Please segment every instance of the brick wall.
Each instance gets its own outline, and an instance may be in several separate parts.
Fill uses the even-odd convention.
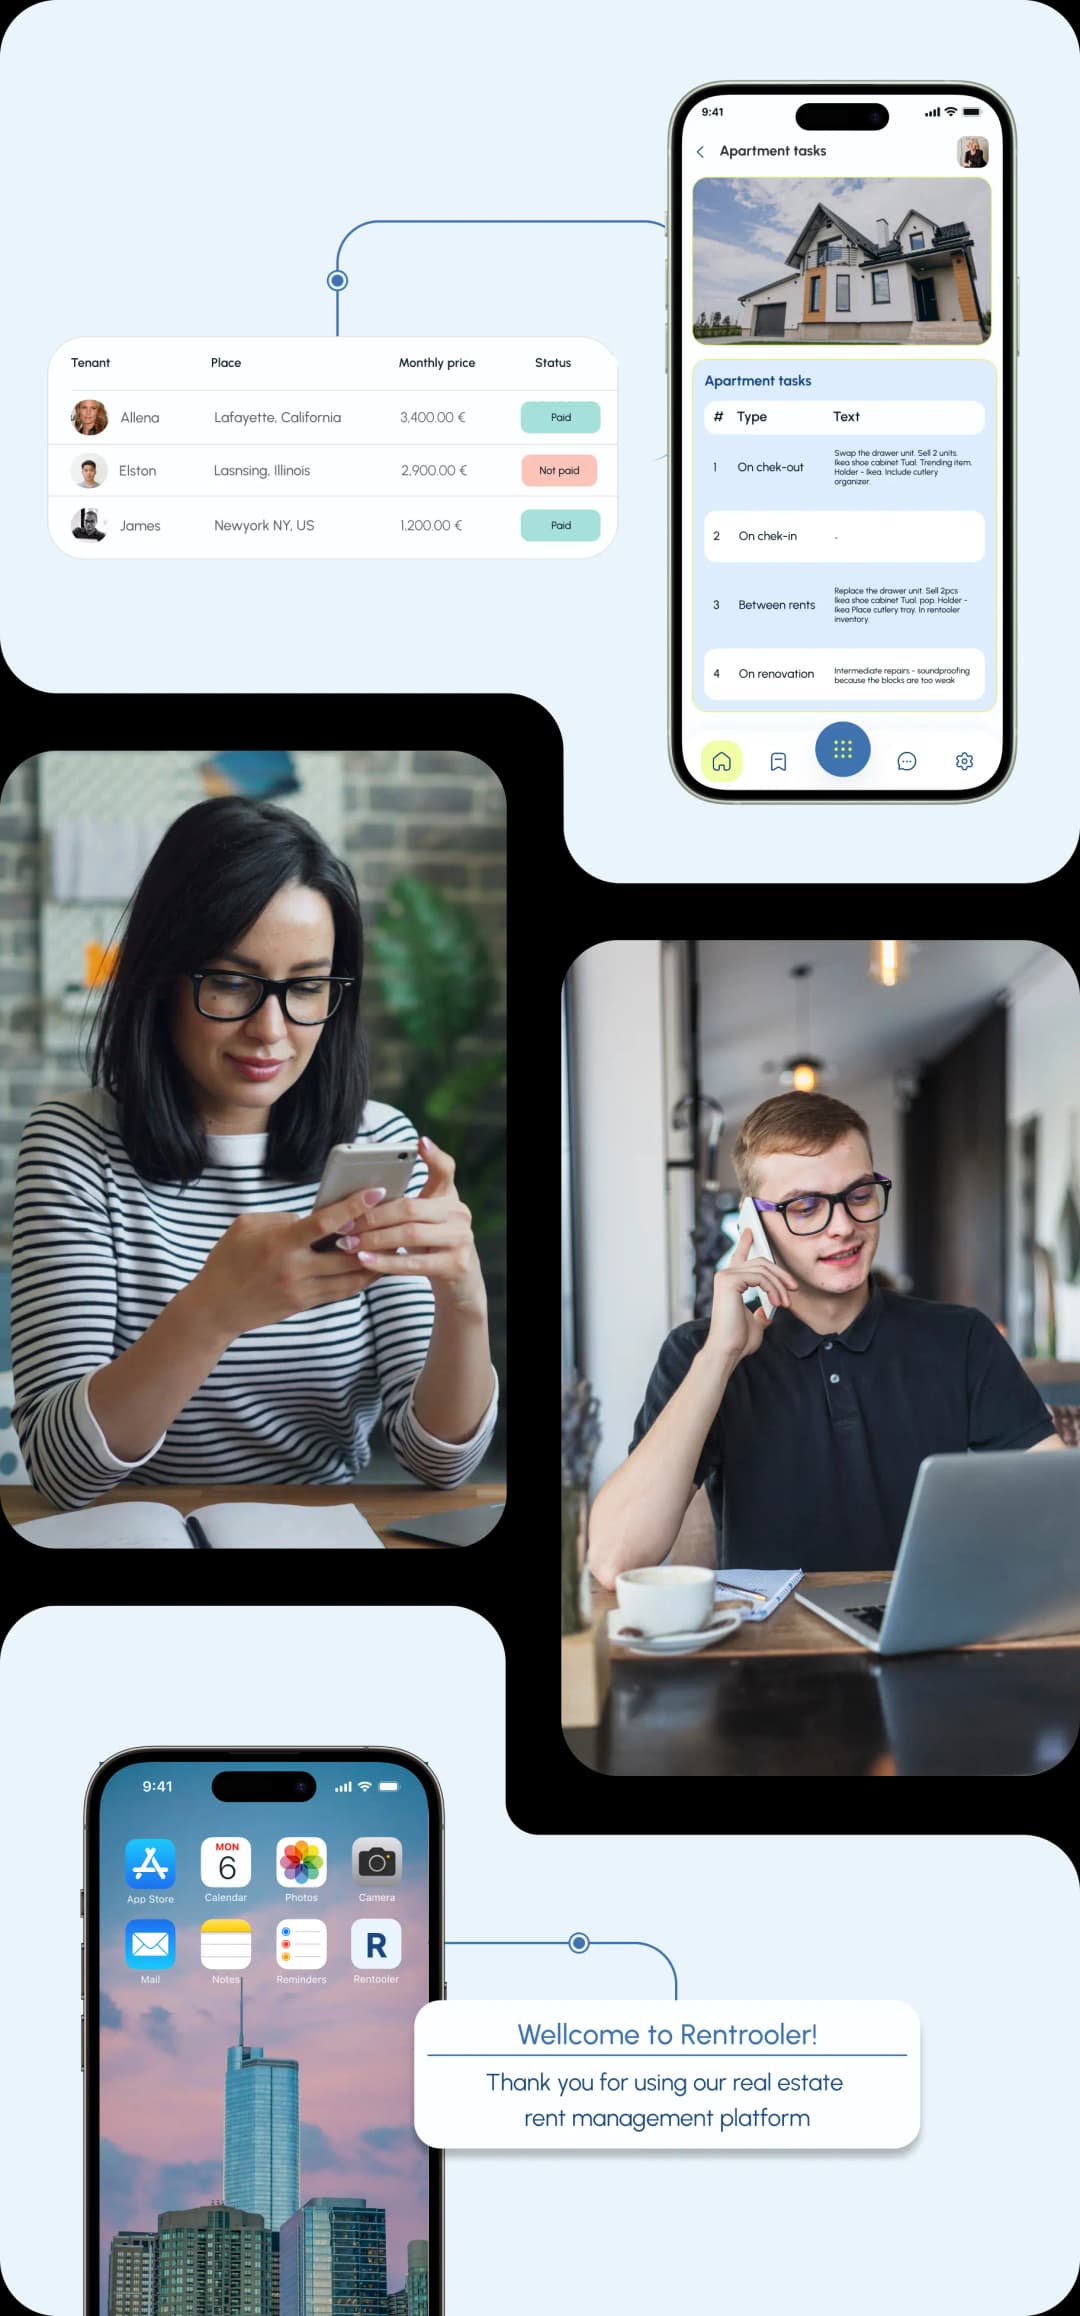
[[[403,873],[424,877],[471,910],[492,952],[498,976],[496,1007],[482,1034],[462,1047],[463,1060],[505,1043],[505,943],[504,796],[498,780],[478,759],[456,753],[356,751],[341,756],[344,787],[343,852],[356,878],[367,928],[394,877]],[[77,1061],[42,1053],[37,911],[46,855],[37,812],[38,772],[33,759],[9,774],[0,793],[0,1262],[9,1257],[11,1200],[19,1140],[27,1117],[39,1101],[84,1082]],[[373,975],[367,986],[365,1014],[371,1050],[373,1096],[386,1102],[397,1099],[405,1058],[403,1043],[377,998]],[[501,1240],[484,1248],[496,1365],[504,1375],[505,1297],[504,1251]],[[502,1096],[496,1095],[485,1114],[496,1117]]]

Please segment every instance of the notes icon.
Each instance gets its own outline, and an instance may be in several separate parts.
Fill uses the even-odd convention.
[[[277,1956],[279,1967],[298,1969],[317,1969],[325,1965],[327,1953],[327,1931],[325,1921],[315,1915],[281,1921],[277,1926]]]
[[[213,1970],[242,1970],[250,1964],[252,1949],[251,1929],[248,1922],[233,1917],[207,1919],[202,1925],[200,1943],[201,1961],[204,1966]]]

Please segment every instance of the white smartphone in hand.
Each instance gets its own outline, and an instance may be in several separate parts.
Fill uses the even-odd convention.
[[[752,1197],[747,1195],[741,1203],[738,1212],[739,1236],[749,1227],[752,1237],[751,1254],[771,1263],[776,1262]],[[766,1295],[756,1287],[750,1287],[744,1293],[742,1299],[746,1305],[760,1304],[764,1308],[767,1318],[771,1321],[775,1307]]]
[[[417,1146],[387,1144],[375,1147],[369,1142],[333,1145],[325,1164],[313,1212],[364,1189],[382,1187],[389,1202],[404,1197],[417,1157]],[[311,1243],[314,1251],[333,1251],[338,1243],[334,1234]]]

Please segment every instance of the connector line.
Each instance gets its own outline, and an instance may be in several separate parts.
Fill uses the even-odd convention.
[[[441,226],[479,225],[484,226],[650,226],[665,233],[664,221],[645,218],[493,218],[373,218],[360,221],[346,232],[338,246],[334,265],[327,277],[327,283],[335,297],[335,336],[340,335],[340,299],[350,280],[341,267],[342,250],[353,235],[372,226],[400,225]]]
[[[446,1940],[447,1946],[526,1946],[567,1947],[573,1954],[583,1954],[595,1946],[614,1947],[633,1947],[655,1952],[665,1961],[672,1974],[674,1995],[677,2000],[679,1991],[676,1967],[667,1953],[652,1942],[637,1940],[592,1940],[585,1933],[578,1932],[565,1939],[553,1940]]]

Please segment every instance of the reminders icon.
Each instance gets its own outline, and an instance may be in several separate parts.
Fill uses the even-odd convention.
[[[242,1970],[250,1964],[252,1949],[251,1928],[247,1922],[233,1917],[207,1919],[202,1925],[200,1943],[201,1960],[204,1966],[213,1970]]]
[[[277,1926],[277,1959],[280,1967],[304,1970],[317,1969],[325,1965],[327,1954],[327,1929],[324,1921],[315,1915],[281,1921]]]

